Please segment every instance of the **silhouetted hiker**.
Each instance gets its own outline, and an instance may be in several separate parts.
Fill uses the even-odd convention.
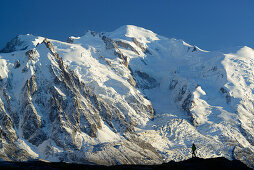
[[[192,157],[196,157],[196,147],[194,143],[193,142],[192,149]]]

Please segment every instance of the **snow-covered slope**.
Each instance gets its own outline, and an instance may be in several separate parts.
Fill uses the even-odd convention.
[[[109,165],[114,164],[151,164],[174,160],[183,160],[191,157],[190,147],[194,142],[197,146],[197,156],[205,158],[222,156],[231,159],[239,159],[250,166],[254,166],[254,112],[253,108],[254,68],[254,50],[248,47],[243,47],[229,53],[204,51],[181,40],[165,38],[143,28],[129,25],[108,33],[98,33],[90,31],[82,37],[71,37],[65,42],[29,35],[23,35],[15,38],[0,52],[0,112],[1,116],[0,123],[1,132],[0,157],[6,160],[24,160],[35,158],[53,161],[90,162]]]

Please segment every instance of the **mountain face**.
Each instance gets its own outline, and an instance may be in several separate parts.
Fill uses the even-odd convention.
[[[90,162],[103,165],[126,164],[158,164],[172,160],[178,161],[187,159],[191,157],[191,146],[193,142],[197,147],[197,156],[202,158],[223,157],[230,159],[237,159],[254,168],[254,66],[254,50],[248,47],[237,48],[228,53],[221,51],[209,52],[190,45],[181,40],[169,39],[158,35],[150,31],[139,27],[128,25],[108,33],[98,33],[90,31],[82,37],[71,37],[65,42],[45,38],[31,35],[20,35],[10,41],[0,53],[0,159],[10,161],[23,161],[31,159],[41,159],[51,161],[60,161],[86,163]]]

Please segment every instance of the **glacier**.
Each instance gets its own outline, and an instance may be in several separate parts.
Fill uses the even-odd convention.
[[[224,157],[228,159],[237,159],[254,168],[254,111],[253,107],[254,97],[254,50],[246,46],[234,48],[229,51],[206,51],[180,40],[164,37],[143,28],[131,25],[125,25],[112,32],[99,33],[91,31],[80,37],[71,37],[65,42],[32,35],[19,35],[9,42],[0,52],[0,159],[10,161],[23,161],[34,159],[83,163],[93,163],[105,165],[126,164],[160,164],[171,160],[178,161],[185,160],[191,157],[191,146],[193,142],[197,147],[197,156],[203,158]]]

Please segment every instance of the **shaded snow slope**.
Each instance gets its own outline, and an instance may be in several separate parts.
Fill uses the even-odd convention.
[[[248,47],[243,47],[231,53],[205,51],[195,46],[190,45],[181,40],[169,39],[158,35],[149,30],[131,25],[127,25],[108,33],[98,33],[90,31],[82,37],[70,37],[68,43],[29,35],[19,36],[12,40],[0,53],[0,62],[1,90],[0,97],[2,118],[0,123],[1,129],[1,158],[8,160],[25,160],[32,157],[55,161],[59,160],[80,162],[87,161],[103,164],[142,163],[148,164],[174,160],[178,161],[187,159],[191,157],[190,149],[193,142],[198,146],[197,156],[205,158],[216,157],[236,158],[253,167],[254,138],[253,87],[254,89],[253,77],[254,51]],[[7,147],[25,151],[11,158],[6,149]]]

